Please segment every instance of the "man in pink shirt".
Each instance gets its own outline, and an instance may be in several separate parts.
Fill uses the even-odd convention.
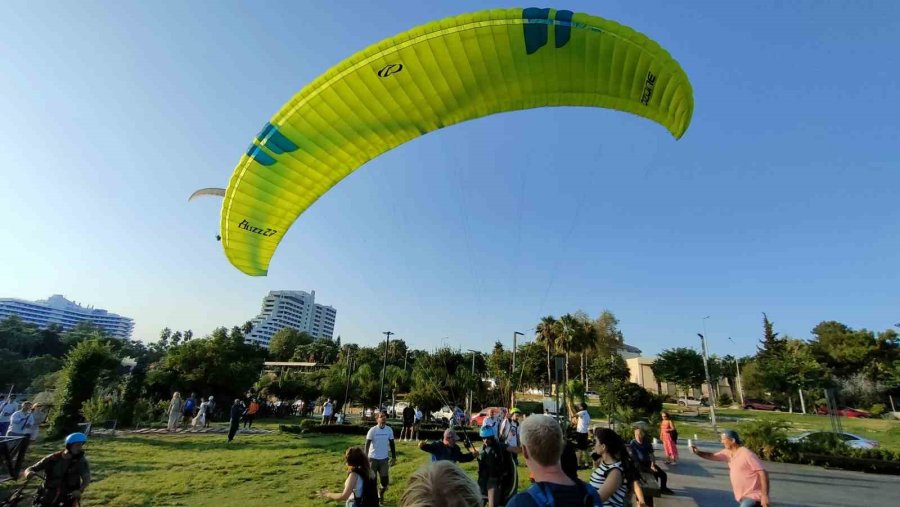
[[[769,507],[769,482],[768,475],[760,459],[752,451],[742,446],[738,433],[732,430],[727,430],[721,433],[720,439],[724,449],[715,453],[700,451],[693,444],[691,448],[692,452],[702,458],[717,461],[727,462],[730,470],[730,478],[735,497],[741,507]]]

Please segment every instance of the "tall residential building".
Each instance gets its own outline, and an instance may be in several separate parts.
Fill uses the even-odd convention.
[[[24,321],[42,327],[47,327],[52,324],[60,325],[65,332],[73,329],[79,322],[91,321],[106,332],[110,336],[123,339],[130,339],[134,326],[133,319],[110,313],[106,310],[90,307],[86,307],[68,300],[61,295],[54,295],[45,300],[32,301],[10,298],[0,298],[0,321],[14,314]]]
[[[267,347],[271,338],[276,332],[285,327],[289,327],[306,332],[316,338],[332,338],[335,324],[336,308],[315,303],[315,290],[308,293],[304,291],[271,291],[263,300],[261,314],[252,320],[253,328],[245,341]]]

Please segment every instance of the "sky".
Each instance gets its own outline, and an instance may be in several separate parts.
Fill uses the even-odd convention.
[[[375,42],[432,20],[485,8],[528,6],[504,1],[106,2],[14,2],[4,4],[4,26],[0,37],[0,297],[39,299],[57,294],[134,318],[136,339],[155,340],[161,328],[192,329],[197,336],[253,319],[268,290],[315,290],[317,302],[337,308],[336,332],[346,342],[374,345],[388,329],[416,348],[456,347],[488,350],[496,339],[509,345],[514,330],[531,337],[539,317],[583,310],[594,317],[607,308],[617,316],[627,342],[650,354],[675,346],[699,347],[698,332],[707,332],[710,354],[752,354],[761,334],[764,311],[780,333],[806,339],[817,322],[835,319],[855,328],[884,330],[900,322],[900,170],[900,56],[900,2],[685,2],[571,1],[557,7],[613,19],[643,32],[668,49],[686,71],[694,88],[695,112],[686,136],[677,142],[658,124],[620,112],[587,108],[550,108],[495,115],[420,137],[373,160],[340,183],[297,220],[275,254],[267,277],[247,277],[229,265],[217,240],[220,203],[217,199],[186,201],[199,187],[225,187],[237,161],[261,126],[300,88],[345,58]]]

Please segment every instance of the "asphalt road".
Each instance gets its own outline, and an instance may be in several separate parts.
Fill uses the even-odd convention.
[[[828,506],[864,506],[897,505],[900,498],[900,476],[881,475],[827,469],[811,466],[764,462],[770,476],[772,505],[813,507]],[[726,463],[703,460],[693,455],[683,443],[679,446],[680,458],[676,466],[662,465],[669,475],[669,487],[681,497],[689,497],[700,506],[723,506],[736,505],[730,485],[728,468]],[[707,451],[715,451],[722,448],[718,442],[698,442],[698,448]],[[677,505],[687,505],[683,498],[678,500]],[[662,456],[662,452],[657,450],[657,457]]]

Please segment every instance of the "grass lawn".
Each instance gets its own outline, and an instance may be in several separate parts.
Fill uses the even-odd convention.
[[[94,481],[85,496],[83,505],[115,507],[133,506],[252,507],[338,505],[342,503],[320,499],[316,495],[319,490],[340,491],[346,476],[342,455],[348,446],[365,444],[362,435],[297,435],[276,433],[268,435],[238,435],[233,443],[228,444],[224,435],[121,435],[116,437],[93,437],[86,448],[90,461]],[[411,443],[397,441],[398,463],[391,471],[392,484],[387,493],[387,505],[396,505],[406,485],[408,477],[419,467],[430,462],[430,456]],[[45,444],[36,445],[29,454],[28,463],[57,449],[59,443]],[[523,461],[519,468],[520,488],[527,483],[528,473]],[[474,478],[478,476],[475,462],[460,465]],[[256,426],[274,430],[277,421],[260,421]],[[581,471],[584,480],[589,477],[589,471]]]
[[[826,416],[804,414],[733,409],[716,409],[718,427],[723,428],[733,427],[752,419],[779,419],[787,421],[792,425],[789,435],[811,430],[831,430],[831,419]],[[841,423],[844,431],[877,441],[884,448],[900,452],[900,420],[852,418],[840,417]],[[675,416],[679,431],[679,439],[691,438],[695,432],[703,439],[717,440],[718,436],[714,434],[709,423],[709,417],[706,411],[699,418],[693,409],[680,414],[677,406],[667,404],[665,408]]]

